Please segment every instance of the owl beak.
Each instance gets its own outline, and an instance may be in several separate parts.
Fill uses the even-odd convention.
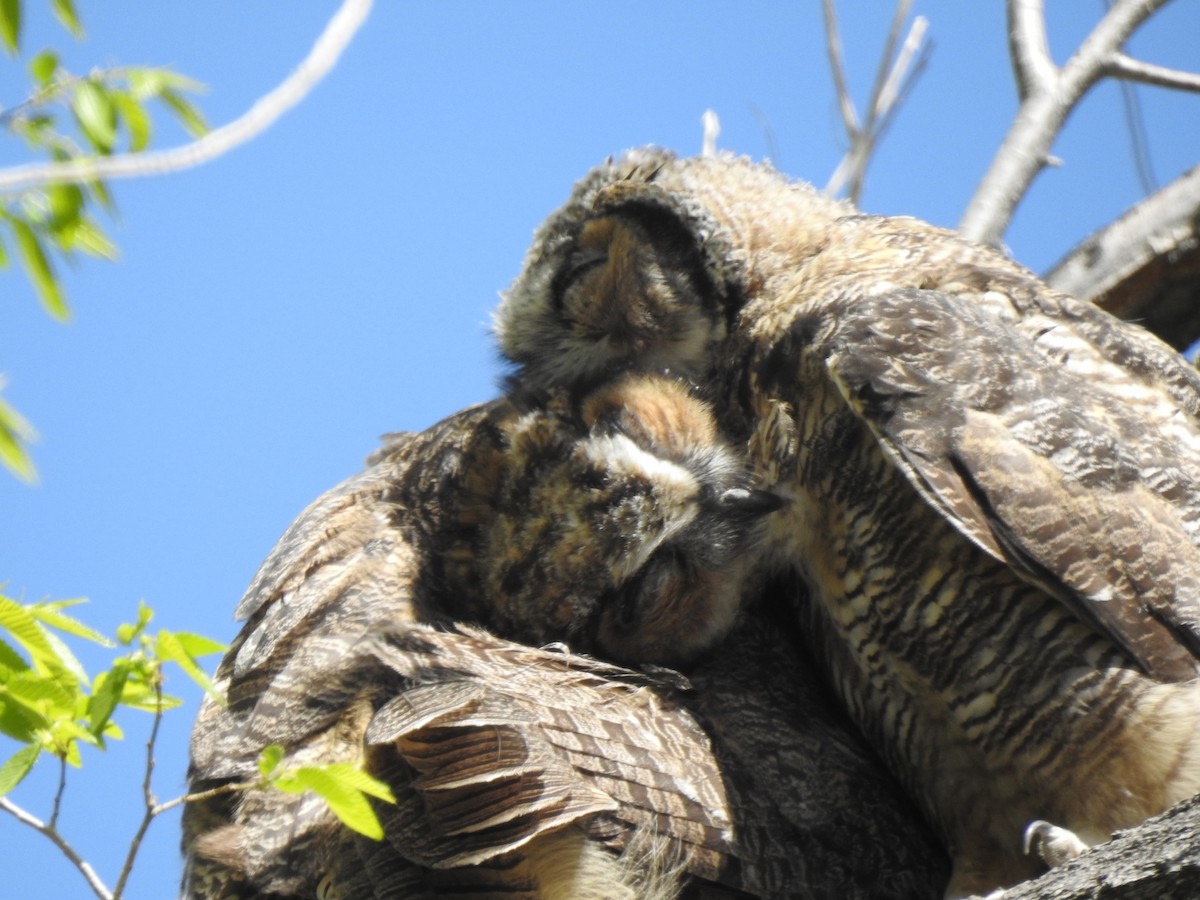
[[[758,489],[732,488],[723,492],[718,499],[719,506],[731,514],[751,520],[764,516],[781,508],[786,502],[783,498],[772,492]]]

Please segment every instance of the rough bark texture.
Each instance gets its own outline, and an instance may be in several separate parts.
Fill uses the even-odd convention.
[[[1092,301],[1121,318],[1139,322],[1181,351],[1200,339],[1200,165],[1172,183],[1134,206],[1117,220],[1085,239],[1045,276],[1053,287]]]
[[[1111,841],[1097,847],[1076,860],[1053,870],[1041,877],[992,896],[991,900],[1196,900],[1200,895],[1200,796],[1185,802],[1133,829],[1117,833]]]

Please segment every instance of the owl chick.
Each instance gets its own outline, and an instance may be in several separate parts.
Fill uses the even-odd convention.
[[[672,380],[637,374],[583,396],[551,391],[542,405],[505,399],[458,414],[420,434],[393,437],[366,471],[323,496],[287,531],[252,583],[237,612],[249,619],[216,674],[229,704],[205,703],[193,734],[191,782],[195,791],[253,780],[258,754],[270,743],[284,746],[286,765],[362,764],[395,786],[403,807],[389,814],[388,832],[398,850],[354,845],[319,798],[271,793],[219,797],[189,809],[185,822],[189,897],[338,895],[366,877],[401,895],[510,890],[542,897],[636,897],[646,881],[676,883],[685,861],[702,877],[716,878],[735,849],[728,836],[730,804],[708,739],[689,713],[638,675],[575,656],[538,650],[455,624],[466,619],[515,636],[648,661],[676,662],[703,652],[733,624],[745,580],[742,559],[779,499],[751,488],[744,463],[719,439],[709,408]],[[642,831],[652,848],[618,857]],[[564,830],[618,813],[597,825],[599,836]],[[360,852],[372,857],[370,876],[353,860]]]
[[[477,596],[486,608],[475,610],[476,616],[500,634],[530,643],[563,641],[622,662],[681,666],[728,632],[755,574],[746,565],[763,519],[783,503],[776,495],[752,488],[745,462],[719,437],[711,410],[676,381],[650,375],[624,377],[589,394],[575,408],[566,392],[499,425],[499,441],[471,460],[466,486],[449,516],[459,536],[450,554],[478,571],[478,589],[470,591],[474,576],[457,573],[457,596]]]
[[[956,860],[948,897],[986,891],[1035,874],[1021,847],[1028,823],[1043,819],[1096,843],[1200,790],[1200,377],[1177,354],[1146,332],[1050,288],[1005,256],[914,219],[867,216],[759,165],[728,156],[683,159],[648,149],[605,164],[579,183],[567,204],[546,222],[496,317],[496,335],[524,385],[596,384],[615,371],[665,368],[696,383],[712,400],[725,434],[746,443],[760,484],[788,499],[760,547],[767,568],[798,573],[811,589],[796,599],[797,616],[843,703],[937,825]]]

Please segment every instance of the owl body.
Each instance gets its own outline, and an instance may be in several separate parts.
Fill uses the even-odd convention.
[[[808,586],[795,605],[807,639],[849,711],[937,825],[956,860],[950,897],[1009,884],[1035,871],[1022,852],[1024,826],[1043,818],[1097,841],[1200,790],[1200,550],[1200,379],[1174,352],[1145,332],[1050,289],[1010,259],[915,219],[863,216],[765,168],[729,156],[680,160],[660,151],[638,151],[598,168],[549,221],[498,313],[497,334],[522,383],[593,383],[608,371],[667,366],[712,398],[726,434],[745,442],[760,483],[787,500],[760,547],[768,569],[799,572]],[[722,322],[703,349],[676,336],[696,331],[677,322],[690,305],[697,323]],[[629,342],[632,322],[672,322],[650,353],[647,333]],[[688,266],[687,277],[657,271]]]
[[[385,835],[381,843],[346,830],[320,797],[271,791],[236,791],[187,805],[184,822],[185,895],[193,898],[307,897],[673,898],[685,883],[719,896],[932,897],[942,864],[936,846],[876,759],[818,695],[794,686],[804,662],[755,607],[731,639],[727,666],[703,661],[695,688],[668,672],[647,675],[580,655],[579,648],[669,659],[700,652],[731,626],[739,588],[754,579],[739,568],[779,500],[750,487],[745,462],[720,439],[708,407],[672,381],[635,375],[582,395],[556,390],[535,399],[508,398],[461,412],[423,432],[391,436],[366,469],[314,502],[285,533],[256,576],[237,611],[248,620],[217,671],[228,705],[205,701],[193,732],[190,785],[197,792],[257,779],[259,753],[270,743],[284,747],[284,767],[344,763],[362,767],[392,787],[397,804],[375,804]],[[864,818],[881,831],[901,831],[903,840],[855,851]],[[517,643],[496,632],[533,641],[568,641],[557,649]],[[865,854],[873,864],[847,881],[843,874]]]

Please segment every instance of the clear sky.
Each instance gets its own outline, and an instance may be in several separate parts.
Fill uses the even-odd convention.
[[[310,499],[358,469],[383,431],[419,429],[468,404],[490,398],[503,371],[488,333],[490,311],[519,268],[532,231],[590,167],[612,153],[647,142],[697,153],[706,107],[722,119],[719,146],[773,161],[790,175],[824,184],[844,147],[814,3],[380,4],[333,74],[263,137],[204,167],[165,177],[117,183],[119,262],[87,261],[63,275],[76,315],[68,326],[51,321],[19,274],[0,273],[0,368],[8,382],[6,395],[38,428],[39,485],[26,487],[0,472],[0,579],[17,598],[91,598],[81,616],[109,633],[146,599],[163,627],[232,639],[232,608],[278,535]],[[934,45],[928,67],[875,158],[862,206],[873,213],[911,214],[953,227],[1016,110],[1000,3],[916,0]],[[74,71],[112,63],[169,64],[210,86],[201,104],[213,125],[227,122],[282,79],[305,54],[336,6],[335,2],[104,4],[78,0],[88,39],[76,45],[52,22],[42,0],[27,0],[28,51],[54,44]],[[1055,149],[1064,165],[1041,176],[1007,237],[1015,257],[1038,271],[1141,196],[1116,87],[1105,84],[1078,111]],[[106,754],[85,751],[86,772],[69,785],[61,827],[110,884],[139,817],[140,763],[149,716],[127,713],[128,738]],[[83,897],[87,889],[49,844],[8,817],[0,817],[4,897]],[[1141,88],[1153,163],[1163,184],[1200,160],[1200,97]],[[1200,3],[1176,2],[1133,38],[1132,53],[1163,64],[1196,69]],[[843,1],[843,41],[855,96],[864,102],[890,15],[889,4]],[[180,871],[177,815],[153,824],[128,897],[173,897]],[[199,695],[179,676],[170,685],[189,705],[165,719],[154,785],[161,800],[183,792],[187,736]],[[1051,48],[1061,62],[1105,5],[1052,2]],[[14,798],[38,815],[48,815],[54,771],[45,760]],[[27,80],[17,64],[0,58],[0,105],[23,100]],[[163,127],[159,147],[182,140],[174,128]],[[3,147],[0,165],[21,159],[15,148]]]

